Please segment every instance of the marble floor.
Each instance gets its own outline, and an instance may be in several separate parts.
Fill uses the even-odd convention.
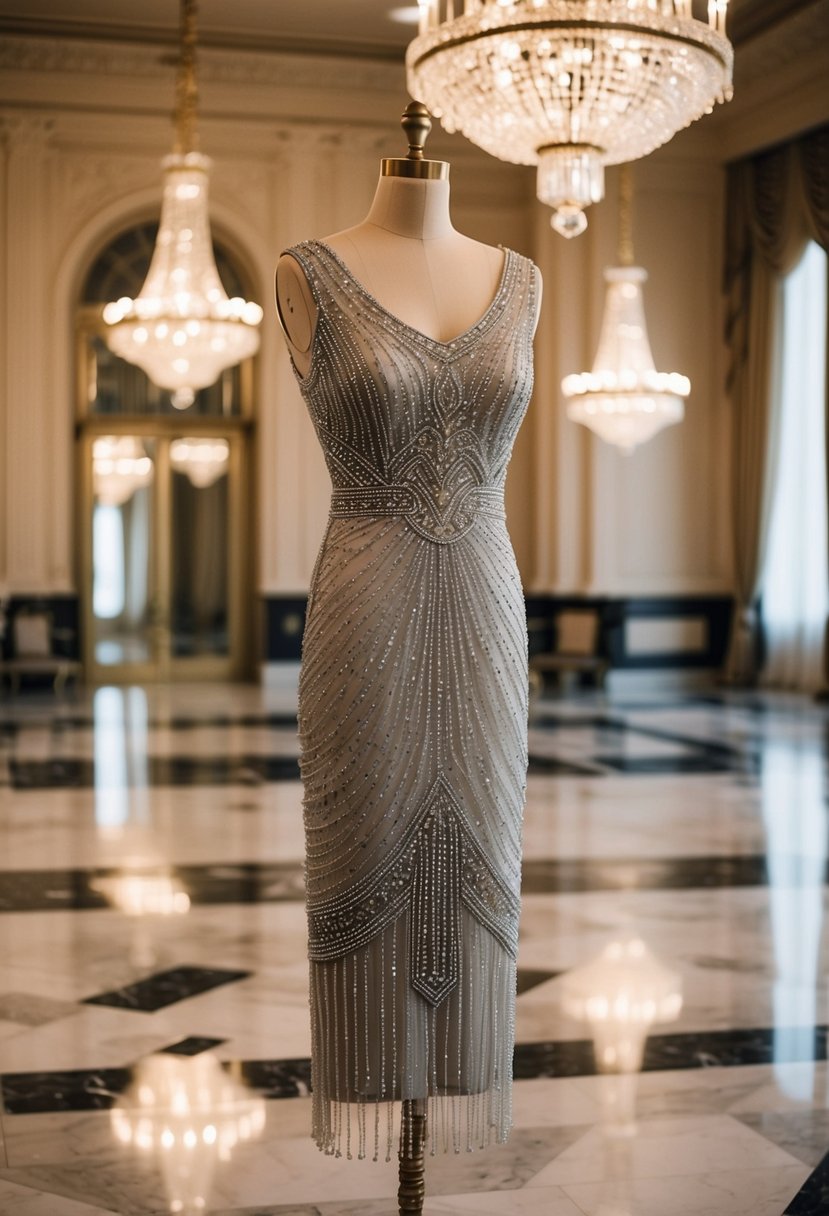
[[[670,692],[623,700],[583,694],[538,702],[532,710],[515,1066],[515,1130],[509,1144],[488,1153],[428,1157],[426,1212],[568,1216],[811,1216],[829,1213],[829,911],[827,814],[829,710],[803,698]],[[394,1216],[397,1163],[322,1157],[309,1140],[309,1036],[302,889],[302,839],[293,689],[284,688],[104,688],[58,701],[43,693],[0,701],[0,1214],[12,1216],[86,1216],[208,1212],[237,1216]],[[635,1040],[631,1018],[647,1038],[636,1076],[602,1072],[595,1061]]]

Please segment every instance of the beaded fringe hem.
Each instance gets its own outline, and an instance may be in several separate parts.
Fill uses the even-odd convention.
[[[516,980],[515,959],[465,908],[461,914],[462,945],[458,983],[442,1001],[433,1005],[410,986],[408,912],[363,947],[334,961],[310,963],[312,1038],[313,1140],[328,1155],[389,1160],[397,1151],[395,1103],[412,1098],[427,1102],[427,1140],[429,1153],[473,1151],[507,1140],[512,1123],[512,1073]]]

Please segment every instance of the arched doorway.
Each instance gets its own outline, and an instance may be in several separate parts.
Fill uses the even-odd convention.
[[[112,355],[104,340],[103,305],[110,300],[137,295],[148,269],[158,225],[147,222],[122,232],[97,256],[85,280],[77,310],[78,546],[86,679],[96,682],[242,678],[250,672],[252,557],[252,456],[254,409],[252,360],[226,371],[215,384],[198,393],[188,410],[175,410],[168,393],[154,385],[139,368]],[[250,297],[249,287],[228,249],[215,244],[217,267],[228,295]]]

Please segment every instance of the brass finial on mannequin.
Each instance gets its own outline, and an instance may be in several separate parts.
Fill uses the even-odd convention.
[[[384,158],[381,162],[381,176],[392,176],[432,180],[444,180],[449,177],[449,162],[425,159],[423,153],[425,143],[432,128],[432,121],[428,110],[422,102],[411,101],[403,112],[401,123],[408,142],[408,155],[404,158]]]

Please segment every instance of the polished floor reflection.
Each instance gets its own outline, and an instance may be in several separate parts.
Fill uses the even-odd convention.
[[[428,1159],[426,1212],[575,1216],[811,1216],[829,1212],[829,939],[826,934],[829,711],[804,699],[712,694],[620,700],[576,697],[539,703],[533,713],[517,1008],[516,1131],[508,1145],[488,1153]],[[394,1216],[397,1164],[325,1159],[311,1144],[300,796],[293,690],[106,688],[62,702],[34,694],[0,703],[0,1209],[3,1216],[78,1216],[213,1212],[239,1216]]]

